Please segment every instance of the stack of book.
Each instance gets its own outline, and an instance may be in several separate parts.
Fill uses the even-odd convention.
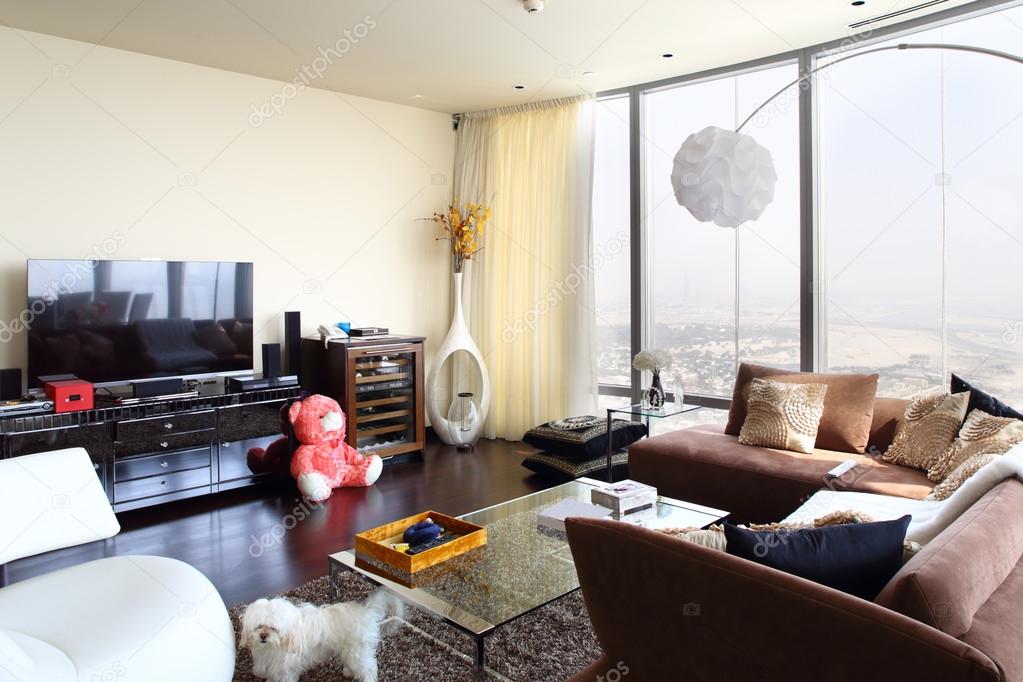
[[[657,499],[657,490],[653,487],[633,480],[626,480],[614,483],[603,483],[592,488],[591,495],[591,501],[595,504],[608,508],[616,515],[624,515],[653,507]]]
[[[610,517],[611,512],[608,508],[578,500],[569,498],[562,500],[538,513],[537,521],[540,528],[564,533],[565,529],[565,518],[594,518],[598,519]]]

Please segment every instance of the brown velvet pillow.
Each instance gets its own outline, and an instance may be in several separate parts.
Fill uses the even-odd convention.
[[[750,386],[754,377],[787,383],[823,384],[828,387],[825,397],[823,415],[819,425],[816,442],[816,448],[845,452],[864,453],[870,437],[878,375],[801,373],[744,363],[740,367],[736,378],[727,426],[725,430],[726,434],[739,436],[747,415]]]
[[[886,451],[893,441],[899,425],[904,420],[906,408],[911,404],[909,399],[879,397],[875,400],[869,445],[879,453]]]

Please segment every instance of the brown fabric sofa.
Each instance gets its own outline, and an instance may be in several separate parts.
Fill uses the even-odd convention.
[[[629,477],[657,487],[660,494],[730,511],[733,521],[740,523],[778,521],[796,509],[806,497],[823,488],[877,493],[917,499],[925,498],[935,486],[922,471],[885,463],[875,456],[818,449],[812,455],[739,444],[737,436],[725,434],[722,426],[699,426],[656,436],[633,444],[629,450]],[[869,452],[881,453],[889,446],[908,402],[900,399],[880,398],[875,401],[869,440]],[[839,480],[829,479],[825,474],[839,463],[852,458],[862,465]]]
[[[1023,681],[1023,647],[1019,643],[1023,620],[1023,483],[1010,479],[991,491],[904,566],[873,603],[794,576],[654,531],[621,522],[568,519],[567,532],[589,614],[605,656],[574,678],[577,682],[614,679],[634,681],[861,680]]]

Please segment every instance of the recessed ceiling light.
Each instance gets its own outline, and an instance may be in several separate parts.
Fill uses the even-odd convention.
[[[596,73],[592,71],[584,71],[582,74],[583,77],[588,78],[593,77]]]
[[[424,97],[422,94],[416,94],[411,97],[413,99],[420,99]]]
[[[525,89],[525,86],[520,84],[514,86],[514,89],[521,90]]]
[[[669,59],[674,57],[675,55],[672,53],[668,52],[661,54],[662,58]]]

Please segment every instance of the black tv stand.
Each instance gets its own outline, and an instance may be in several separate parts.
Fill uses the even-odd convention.
[[[0,457],[5,458],[80,446],[87,450],[114,510],[118,512],[254,485],[266,479],[248,469],[247,454],[251,447],[265,447],[280,437],[280,407],[301,395],[302,389],[295,387],[242,393],[174,398],[120,405],[107,405],[80,412],[0,417]]]

